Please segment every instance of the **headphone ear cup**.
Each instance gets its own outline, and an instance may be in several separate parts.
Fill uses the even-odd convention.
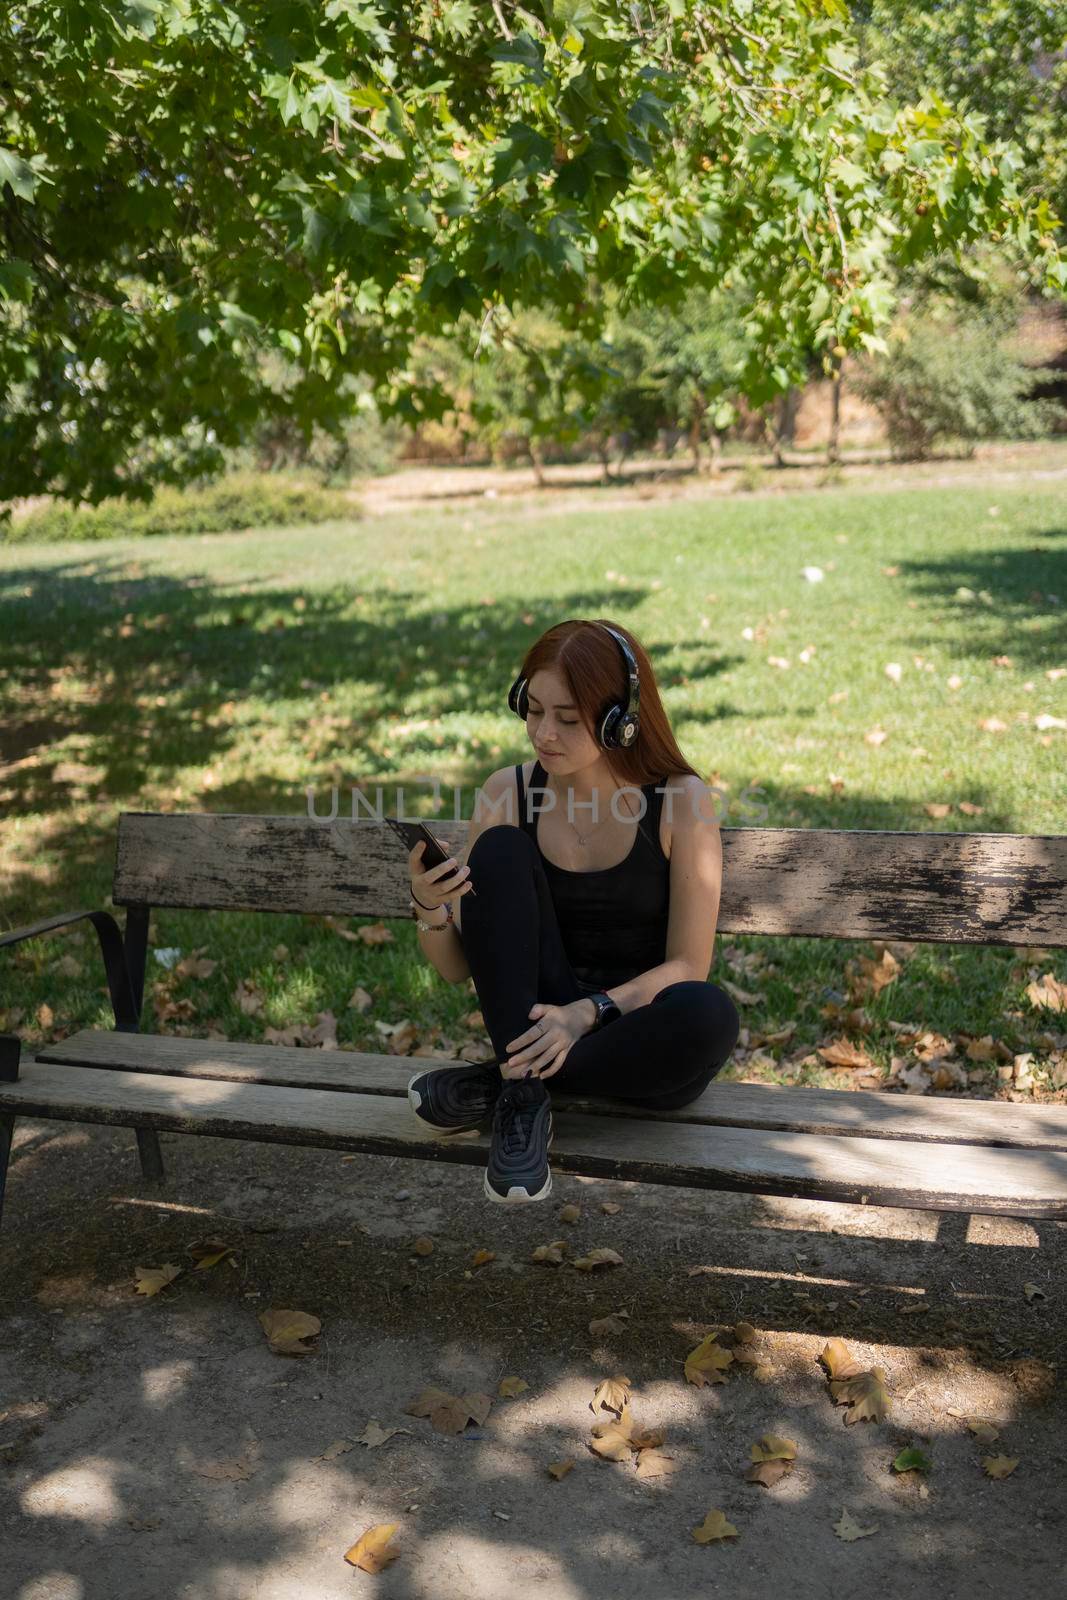
[[[617,725],[621,714],[621,708],[617,705],[613,705],[605,714],[600,725],[599,736],[599,742],[603,748],[617,748],[618,740],[616,734]]]
[[[525,722],[528,714],[528,699],[526,679],[520,675],[513,683],[508,694],[508,707]]]

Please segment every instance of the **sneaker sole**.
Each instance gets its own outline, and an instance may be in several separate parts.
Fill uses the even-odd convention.
[[[416,1073],[409,1081],[407,1087],[407,1100],[412,1113],[420,1129],[425,1132],[430,1131],[446,1136],[479,1130],[487,1120],[489,1113],[477,1122],[460,1126],[452,1125],[443,1125],[430,1121],[419,1109],[422,1099],[412,1086],[423,1073]]]
[[[483,1176],[483,1187],[486,1198],[497,1203],[512,1204],[534,1203],[548,1198],[552,1191],[552,1174],[549,1170],[546,1182],[538,1192],[532,1194],[522,1185],[510,1185],[507,1195],[502,1195],[490,1185],[487,1171]],[[546,1148],[550,1150],[553,1142],[554,1128],[549,1136]]]

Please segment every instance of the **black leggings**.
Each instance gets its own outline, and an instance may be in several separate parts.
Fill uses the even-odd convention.
[[[567,1004],[593,991],[593,985],[576,978],[566,954],[548,882],[535,841],[520,827],[498,823],[476,837],[468,858],[476,893],[462,896],[460,936],[498,1065],[509,1058],[508,1044],[534,1025],[528,1013],[536,1003]],[[649,1003],[624,1013],[602,1029],[580,1037],[572,1046],[561,1069],[543,1081],[553,1094],[570,1092],[608,1096],[661,1110],[682,1106],[697,1098],[729,1058],[738,1038],[740,1016],[725,990],[706,981],[686,980],[667,985]]]

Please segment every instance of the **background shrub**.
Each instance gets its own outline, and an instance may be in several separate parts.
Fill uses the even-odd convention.
[[[358,504],[339,492],[266,474],[232,474],[204,487],[160,487],[151,503],[130,502],[118,497],[105,500],[96,506],[73,507],[63,501],[42,507],[11,521],[4,534],[5,542],[83,540],[243,531],[275,525],[286,526],[336,520],[354,520],[362,514]]]

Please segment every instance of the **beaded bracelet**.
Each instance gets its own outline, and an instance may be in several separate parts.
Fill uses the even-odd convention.
[[[447,914],[446,921],[441,924],[431,924],[420,918],[418,912],[414,898],[410,898],[409,903],[409,908],[416,921],[417,930],[436,933],[446,930],[453,922],[453,910],[451,902],[443,902]]]

